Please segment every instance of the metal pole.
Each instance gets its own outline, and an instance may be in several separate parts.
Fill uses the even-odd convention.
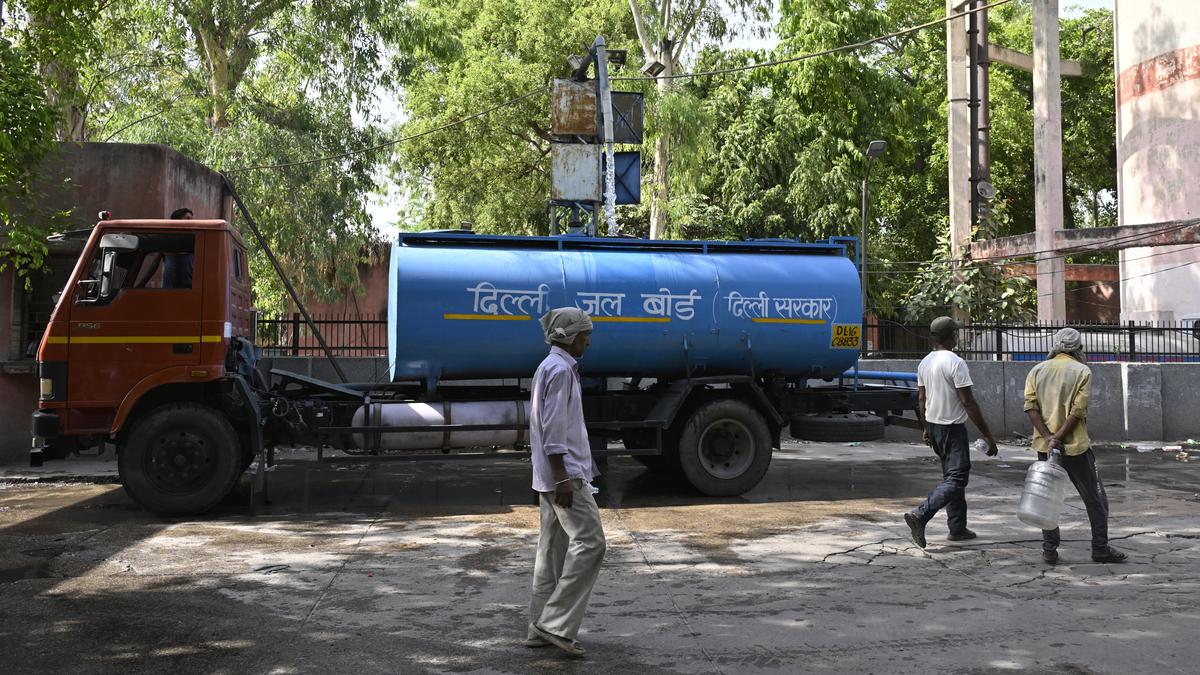
[[[599,89],[605,148],[606,165],[604,173],[604,181],[603,200],[609,236],[615,236],[618,232],[615,209],[615,168],[611,89],[608,74],[608,64],[605,38],[601,35],[596,38],[593,46],[595,51],[596,61],[597,82]]]
[[[969,96],[968,104],[970,137],[969,156],[970,221],[972,226],[978,224],[979,203],[978,186],[978,171],[979,125],[978,121],[979,103],[979,86],[978,70],[979,64],[978,17],[977,13],[971,13],[968,19],[968,26]],[[971,9],[976,6],[978,0],[972,0]]]
[[[867,274],[867,244],[869,213],[869,178],[874,159],[882,155],[886,150],[887,142],[883,140],[873,140],[868,143],[865,153],[867,163],[862,186],[862,203],[861,207],[862,219],[859,246],[862,301],[862,308],[864,324],[867,316],[867,293],[868,289]]]
[[[867,157],[867,170],[862,185],[861,228],[859,245],[860,255],[860,268],[863,322],[866,323],[867,313],[867,299],[868,289],[867,266],[867,238],[869,214],[869,176],[874,158]]]
[[[977,12],[976,55],[976,93],[978,105],[976,147],[976,173],[978,181],[991,181],[990,166],[990,79],[989,33],[988,10]],[[979,183],[975,186],[977,190]]]

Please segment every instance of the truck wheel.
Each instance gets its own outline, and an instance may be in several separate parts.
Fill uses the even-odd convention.
[[[849,413],[818,415],[807,415],[793,418],[790,427],[790,433],[794,438],[815,441],[833,442],[868,441],[882,439],[885,434],[885,421],[879,416],[859,412]]]
[[[119,453],[119,472],[126,491],[143,507],[159,515],[195,515],[211,510],[231,492],[243,470],[242,453],[237,434],[226,417],[218,411],[202,405],[183,403],[166,405],[152,411],[128,431]]]
[[[683,474],[690,484],[703,494],[710,496],[738,496],[756,486],[766,472],[770,462],[772,449],[772,437],[767,423],[755,409],[740,401],[732,399],[719,399],[702,405],[694,411],[688,419],[679,438],[678,457]]]

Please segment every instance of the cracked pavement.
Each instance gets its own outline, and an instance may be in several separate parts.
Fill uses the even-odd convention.
[[[1076,494],[1068,498],[1058,566],[1040,561],[1040,534],[1014,517],[1024,472],[1033,455],[1028,449],[1003,445],[999,459],[975,455],[968,495],[973,541],[948,543],[942,514],[929,525],[927,550],[915,547],[901,518],[941,478],[936,460],[925,447],[900,441],[845,445],[787,442],[760,486],[741,498],[706,499],[624,457],[611,460],[599,499],[610,546],[580,639],[589,651],[582,661],[522,646],[537,522],[524,461],[502,460],[317,465],[303,453],[287,455],[271,476],[272,506],[248,513],[245,490],[209,517],[184,520],[159,519],[136,508],[118,485],[100,482],[0,483],[0,648],[7,672],[97,672],[316,673],[337,672],[620,673],[929,672],[1195,672],[1200,600],[1200,462],[1177,461],[1173,453],[1100,450],[1097,456],[1111,505],[1110,534],[1131,561],[1117,566],[1090,562],[1086,516]],[[101,482],[112,468],[83,471]]]

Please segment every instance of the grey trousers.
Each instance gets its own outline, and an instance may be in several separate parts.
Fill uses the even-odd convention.
[[[540,493],[540,533],[535,563],[530,606],[530,622],[548,632],[570,640],[577,639],[593,586],[599,573],[606,548],[606,542],[597,505],[587,483],[581,479],[571,480],[574,501],[569,509],[555,505],[553,492]],[[530,626],[527,637],[535,636]]]
[[[1093,553],[1101,553],[1107,550],[1109,544],[1108,535],[1108,525],[1109,507],[1106,493],[1096,465],[1094,452],[1089,448],[1085,453],[1072,456],[1062,456],[1062,464],[1084,503],[1089,520],[1092,535],[1091,546]],[[1056,551],[1060,543],[1060,528],[1049,530],[1043,530],[1043,549],[1047,551]],[[1038,461],[1046,461],[1048,454],[1038,453]]]

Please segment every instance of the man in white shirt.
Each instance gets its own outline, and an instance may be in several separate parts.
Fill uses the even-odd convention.
[[[951,318],[943,316],[934,320],[930,326],[935,348],[920,363],[917,370],[919,395],[918,415],[924,429],[923,438],[941,460],[944,479],[930,493],[924,502],[913,511],[905,514],[904,519],[910,530],[913,541],[921,548],[926,547],[925,526],[941,508],[946,507],[950,541],[972,540],[978,535],[967,528],[967,509],[965,493],[971,466],[965,421],[969,418],[976,426],[988,445],[987,455],[994,456],[998,453],[997,445],[972,393],[972,381],[965,361],[953,352],[957,344],[960,324]]]
[[[541,325],[551,349],[535,373],[532,386],[530,421],[531,462],[533,470],[532,488],[539,493],[540,531],[535,563],[526,646],[541,647],[552,644],[575,657],[585,654],[576,640],[607,545],[590,482],[600,474],[592,458],[583,413],[578,362],[590,345],[592,322],[586,313],[574,307],[554,309],[541,318]]]

